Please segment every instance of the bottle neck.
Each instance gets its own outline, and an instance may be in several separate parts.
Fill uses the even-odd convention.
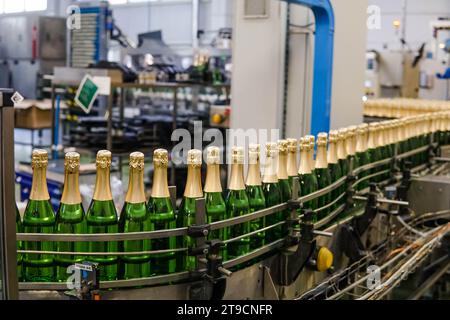
[[[32,187],[30,195],[30,200],[35,200],[40,201],[45,200],[49,200],[50,198],[48,191],[47,183],[46,178],[46,173],[47,169],[48,168],[45,167],[41,168],[35,168],[33,172]]]
[[[251,164],[249,164],[248,169],[248,173],[246,183],[247,186],[260,186],[262,185],[261,174],[260,164],[258,161],[257,163]]]
[[[188,165],[187,180],[184,195],[185,198],[201,198],[203,195],[203,193],[201,181],[201,167],[196,165]]]
[[[243,164],[232,164],[231,167],[231,173],[230,177],[229,190],[234,190],[238,191],[241,190],[245,190],[244,177],[243,168]]]
[[[68,205],[73,205],[82,203],[82,201],[79,189],[79,172],[77,171],[73,172],[69,172],[67,169],[65,173],[64,186],[61,201],[61,203]]]
[[[327,154],[326,145],[319,145],[317,149],[317,157],[315,167],[319,169],[326,168],[328,167]]]
[[[327,160],[329,164],[334,164],[338,163],[337,150],[336,142],[331,142],[329,143],[328,152],[328,158]]]
[[[273,157],[266,157],[265,170],[264,169],[263,183],[278,183],[277,164],[277,160]]]
[[[347,154],[348,156],[352,156],[355,155],[356,145],[356,137],[354,136],[350,136],[346,141],[346,146]]]
[[[279,154],[278,163],[278,171],[277,176],[278,174],[278,179],[283,180],[289,179],[288,178],[287,165],[287,154],[281,153]]]
[[[345,148],[345,143],[343,139],[339,139],[337,143],[337,157],[342,160],[347,158],[347,154]]]
[[[301,150],[300,153],[300,166],[298,174],[301,175],[310,174],[311,172],[311,168],[309,164],[308,156],[308,152],[305,150]]]
[[[369,134],[368,143],[368,149],[373,149],[377,148],[376,139],[376,133],[375,131],[371,131]]]
[[[166,198],[170,197],[170,195],[168,187],[167,168],[165,167],[161,167],[156,166],[154,167],[153,182],[153,186],[151,194],[152,198]]]
[[[128,190],[125,199],[126,202],[131,204],[142,203],[146,203],[146,198],[144,188],[144,174],[143,170],[139,169],[130,168],[129,183]]]
[[[220,165],[218,164],[209,164],[207,166],[206,179],[205,184],[204,191],[208,193],[213,193],[222,192],[222,188],[220,178]]]
[[[361,153],[365,152],[366,150],[365,134],[358,134],[356,140],[356,152]]]
[[[378,139],[377,146],[380,147],[384,146],[385,145],[384,138],[384,132],[383,132],[384,130],[383,129],[378,132]]]
[[[309,148],[307,152],[308,156],[308,159],[310,170],[313,171],[315,167],[314,152],[314,148],[310,147],[312,148]]]
[[[113,199],[111,190],[110,185],[110,169],[108,168],[101,168],[97,169],[96,181],[93,198],[94,200],[103,201],[109,201]]]
[[[287,158],[287,173],[289,177],[296,176],[298,172],[297,155],[297,153],[293,152],[289,152]]]

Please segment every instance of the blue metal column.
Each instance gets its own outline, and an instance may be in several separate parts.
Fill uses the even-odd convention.
[[[315,18],[315,39],[314,60],[313,83],[313,87],[311,119],[311,134],[316,135],[320,132],[328,132],[330,128],[331,98],[332,94],[332,80],[334,40],[334,14],[333,9],[329,0],[284,0],[290,3],[306,6],[313,11]]]

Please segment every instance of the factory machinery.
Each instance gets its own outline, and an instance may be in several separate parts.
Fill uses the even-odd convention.
[[[173,189],[167,186],[167,151],[159,149],[154,154],[155,173],[151,197],[147,206],[142,180],[143,154],[130,154],[130,186],[119,222],[116,213],[111,221],[104,212],[114,212],[109,185],[110,151],[100,151],[97,156],[97,180],[93,201],[86,214],[87,227],[70,217],[80,211],[76,179],[79,159],[76,153],[66,154],[66,183],[56,220],[50,205],[46,206],[45,175],[47,156],[45,151],[35,150],[33,157],[35,188],[17,234],[20,275],[20,298],[25,299],[308,299],[353,299],[420,298],[432,291],[433,298],[445,298],[448,291],[450,213],[448,199],[448,158],[450,138],[448,103],[420,102],[413,100],[368,101],[365,107],[372,116],[397,118],[319,134],[317,138],[317,156],[314,164],[314,136],[300,138],[300,169],[296,164],[298,144],[296,139],[267,144],[264,174],[261,181],[259,166],[259,145],[249,147],[249,174],[245,183],[243,176],[243,148],[232,148],[232,168],[227,199],[223,200],[218,174],[220,151],[215,148],[208,149],[206,181],[204,191],[201,182],[201,150],[191,150],[188,155],[188,176],[183,200],[177,212]],[[149,210],[153,219],[145,228],[141,211]],[[33,225],[33,218],[44,212],[46,225]],[[66,267],[72,265],[80,272],[65,275]],[[256,203],[258,191],[262,193],[266,203]],[[414,286],[414,291],[404,289],[406,285]],[[64,211],[69,218],[63,222]]]

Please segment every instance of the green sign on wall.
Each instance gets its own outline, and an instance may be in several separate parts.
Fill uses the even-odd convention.
[[[89,113],[91,109],[93,104],[99,93],[99,88],[94,82],[90,75],[86,75],[83,79],[79,87],[75,98],[75,102],[87,113]]]

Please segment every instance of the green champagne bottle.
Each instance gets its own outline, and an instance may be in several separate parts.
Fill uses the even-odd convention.
[[[348,158],[349,170],[352,171],[357,168],[359,167],[359,160],[356,154],[356,135],[357,127],[355,126],[349,126],[348,129],[347,140],[346,145]]]
[[[380,123],[379,123],[378,144],[379,150],[380,148],[381,158],[382,160],[390,158],[389,157],[389,150],[388,146],[385,141],[385,134],[386,128],[385,124],[382,122]],[[381,175],[379,179],[379,181],[383,181],[389,179],[390,175],[389,171],[386,173]],[[390,170],[390,166],[388,163],[387,165],[383,165],[380,170]]]
[[[97,172],[93,198],[87,212],[87,219],[88,233],[93,234],[118,233],[118,220],[116,208],[114,204],[110,186],[110,171],[112,156],[111,152],[106,150],[102,150],[97,152],[96,163]],[[91,261],[99,264],[100,281],[109,281],[116,280],[118,275],[117,256],[112,255],[104,256],[95,255],[88,258]],[[88,252],[118,252],[118,245],[117,241],[89,242],[88,247]]]
[[[250,212],[249,200],[246,191],[244,180],[244,151],[242,147],[233,147],[231,151],[231,169],[230,180],[228,190],[228,194],[226,199],[227,213],[228,218],[231,218],[245,215]],[[233,258],[246,254],[250,251],[250,236],[228,244],[228,257]],[[240,224],[230,227],[230,238],[241,236],[250,232],[250,222]]]
[[[358,158],[360,166],[364,166],[371,163],[370,155],[367,149],[368,129],[368,124],[362,124],[357,128],[356,139],[356,154]],[[369,186],[369,183],[366,179],[358,184],[357,190],[363,190]],[[359,179],[363,179],[368,175],[368,171],[362,171],[358,176]]]
[[[149,212],[146,201],[146,197],[144,189],[144,154],[140,152],[135,152],[130,154],[129,163],[129,182],[124,204],[119,221],[119,233],[140,232],[147,232],[153,230]],[[150,277],[151,273],[150,264],[150,254],[143,255],[132,255],[120,256],[119,263],[119,278],[124,279],[143,278]],[[139,252],[151,250],[151,242],[148,238],[147,240],[136,240],[122,241],[120,244],[120,252]]]
[[[421,117],[421,147],[426,146],[428,145],[430,141],[429,126],[429,117],[428,115],[424,115],[422,116]],[[420,154],[420,159],[422,165],[428,161],[428,149]],[[395,125],[395,121],[393,121],[394,123],[394,127]]]
[[[343,128],[338,130],[337,144],[336,143],[337,148],[337,152],[338,162],[340,166],[341,170],[343,176],[348,176],[349,174],[349,166],[348,161],[346,144],[348,131],[346,128]],[[347,189],[347,185],[343,184],[340,189],[340,194],[346,193]],[[346,198],[344,196],[340,202],[339,200],[339,204],[343,204],[346,202]]]
[[[38,149],[33,151],[31,164],[33,171],[32,187],[29,200],[24,213],[23,222],[24,233],[53,233],[55,222],[55,215],[52,207],[50,203],[50,198],[47,187],[46,174],[48,163],[48,156],[47,151]],[[50,282],[54,280],[54,255],[46,254],[27,253],[23,255],[23,271],[24,281],[29,282]],[[54,243],[45,241],[41,242],[31,241],[23,241],[24,250],[37,251],[54,251]]]
[[[329,171],[330,171],[331,182],[333,183],[337,181],[343,177],[337,154],[337,150],[338,132],[334,130],[329,132],[329,142],[327,158]],[[342,194],[342,188],[336,188],[331,194],[331,198],[334,200]],[[339,204],[337,203],[331,207],[331,210],[335,210]]]
[[[227,219],[226,204],[222,194],[223,190],[222,190],[220,170],[220,149],[217,147],[209,147],[207,150],[207,167],[205,184],[204,188],[207,220],[207,224]],[[207,239],[216,239],[224,241],[229,239],[229,228],[225,228],[210,232]],[[223,260],[227,260],[227,249],[225,245],[221,252]]]
[[[317,155],[315,167],[315,171],[318,181],[318,185],[319,189],[323,189],[327,187],[331,184],[331,175],[328,167],[327,154],[327,143],[328,137],[327,133],[319,133],[317,141]],[[331,200],[331,193],[328,193],[318,198],[318,207],[321,208],[329,204]],[[322,219],[326,217],[330,212],[330,208],[322,210],[318,212],[318,219]]]
[[[278,159],[278,169],[277,173],[282,196],[282,202],[286,202],[292,199],[292,193],[291,186],[289,182],[289,177],[287,171],[288,144],[288,140],[278,140],[278,148],[279,152]]]
[[[152,226],[155,231],[175,229],[177,226],[177,217],[171,201],[168,185],[168,177],[167,173],[168,167],[168,151],[163,149],[156,149],[153,155],[153,164],[154,168],[153,175],[153,185],[150,199],[148,205]],[[164,252],[164,253],[151,254],[150,261],[151,275],[155,276],[173,273],[177,271],[177,256],[176,252]],[[151,243],[152,251],[177,249],[177,237],[169,237],[171,238],[152,239]]]
[[[271,207],[283,203],[283,194],[279,183],[277,170],[278,148],[276,143],[266,143],[266,159],[264,168],[263,183],[263,189],[267,207]],[[273,228],[266,232],[266,243],[270,243],[283,237],[286,229],[281,226],[279,227]],[[266,223],[268,227],[279,222],[285,219],[284,212],[280,212],[267,217],[266,218]]]
[[[349,169],[347,150],[347,146],[346,146],[348,135],[348,130],[345,128],[343,128],[338,130],[337,150],[337,154],[342,173],[346,177],[349,173]]]
[[[310,145],[308,139],[304,137],[300,139],[300,165],[298,173],[299,179],[300,184],[301,196],[305,196],[312,193],[316,192],[318,189],[318,183],[313,174],[313,171],[310,165],[309,152]],[[314,199],[303,204],[303,208],[307,208],[313,210],[317,209],[318,205],[318,200]],[[317,222],[317,217],[315,217],[313,222]]]
[[[179,210],[178,223],[178,227],[188,227],[195,224],[196,214],[196,199],[202,198],[203,194],[201,178],[202,154],[201,150],[189,150],[187,157],[187,180],[182,201]],[[194,271],[197,267],[197,258],[194,256],[190,256],[183,252],[181,261],[181,270],[188,271]],[[183,236],[181,246],[187,248],[196,247],[195,239],[188,236]]]
[[[390,157],[394,157],[395,153],[395,122],[394,120],[390,120],[389,122],[388,120],[388,134],[389,150]]]
[[[297,162],[298,154],[298,140],[293,138],[288,138],[290,139],[287,139],[288,144],[287,167],[287,171],[289,182],[289,186],[290,184],[292,191],[294,188],[294,181],[296,181],[297,185],[298,194],[301,195],[301,190],[299,180],[297,179],[294,180],[294,177],[298,177],[298,160]]]
[[[70,152],[65,154],[65,172],[64,187],[59,209],[56,214],[56,220],[55,233],[66,234],[87,234],[87,224],[84,210],[82,206],[82,200],[79,189],[79,179],[80,155],[75,152]],[[72,265],[83,262],[84,256],[80,255],[55,255],[56,275],[56,280],[60,282],[64,282],[68,279],[67,268]],[[87,242],[56,242],[56,251],[65,252],[87,252]]]
[[[22,281],[22,271],[23,257],[21,253],[17,253],[17,272],[18,282]],[[16,233],[22,233],[23,231],[23,226],[20,214],[18,209],[17,204],[15,204],[16,218]],[[22,241],[17,241],[17,250],[22,250],[23,246]]]
[[[246,189],[249,201],[250,211],[252,213],[266,208],[266,202],[262,186],[260,160],[260,144],[251,144],[249,147],[249,160],[248,173],[246,183]],[[265,232],[259,232],[256,236],[252,236],[250,245],[251,249],[257,249],[265,244]],[[251,232],[256,231],[266,226],[265,216],[264,218],[257,219],[250,222],[250,228]]]
[[[369,156],[372,163],[376,162],[381,160],[381,154],[377,144],[378,138],[378,123],[371,123],[370,122],[369,127],[368,148]],[[378,168],[374,168],[369,171],[370,174],[374,174],[380,170]],[[375,177],[371,178],[369,182],[375,182],[380,181],[378,180],[376,175]]]

